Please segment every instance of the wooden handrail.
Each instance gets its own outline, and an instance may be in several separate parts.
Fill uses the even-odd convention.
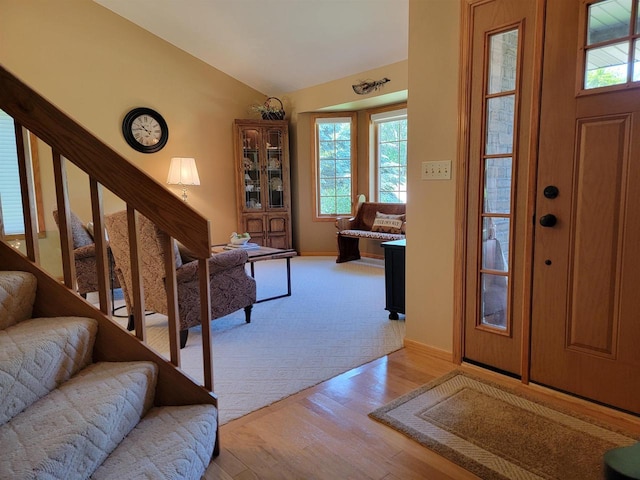
[[[177,239],[197,257],[206,259],[210,254],[209,221],[199,214],[155,180],[134,166],[53,105],[6,70],[0,65],[0,108],[99,183],[115,194],[149,219],[170,236]]]
[[[64,279],[67,288],[74,289],[75,277],[65,161],[70,161],[89,176],[99,288],[100,309],[106,316],[111,310],[110,298],[107,294],[110,275],[108,271],[107,245],[103,220],[102,187],[107,188],[126,203],[132,272],[131,312],[134,316],[136,336],[145,343],[144,312],[144,288],[138,260],[139,254],[138,234],[136,214],[142,214],[159,228],[165,236],[165,251],[172,251],[174,239],[182,243],[199,262],[201,316],[203,328],[203,351],[204,385],[210,392],[213,388],[213,375],[209,320],[211,308],[209,271],[207,260],[211,255],[209,225],[207,220],[153,179],[141,171],[7,71],[0,65],[0,108],[15,119],[17,142],[28,258],[38,265],[36,222],[30,171],[29,146],[23,127],[51,147],[60,233]],[[171,363],[180,366],[179,349],[177,291],[175,260],[171,254],[165,257],[166,285],[169,309],[168,316]]]
[[[159,368],[158,383],[156,391],[156,405],[186,405],[198,403],[215,403],[216,398],[204,388],[194,386],[193,382],[184,374],[171,367],[169,363],[153,351],[145,347],[135,338],[93,308],[86,302],[63,286],[35,264],[26,261],[24,257],[6,243],[0,241],[0,256],[2,268],[9,270],[19,270],[31,272],[36,276],[38,287],[33,313],[34,317],[66,316],[72,311],[75,315],[93,318],[98,322],[100,334],[96,337],[93,360],[96,362],[135,361],[143,360],[155,362]],[[54,297],[58,301],[50,301]]]

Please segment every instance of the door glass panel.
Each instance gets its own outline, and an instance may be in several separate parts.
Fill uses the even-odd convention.
[[[488,274],[481,274],[481,313],[480,311],[481,324],[502,330],[507,330],[507,303],[508,281],[507,276]]]
[[[631,0],[605,0],[589,6],[588,13],[587,45],[618,39],[628,36],[631,16]]]
[[[284,208],[284,190],[282,160],[283,153],[282,144],[282,135],[279,129],[268,130],[266,135],[267,141],[266,145],[267,163],[267,183],[269,208]]]
[[[485,127],[481,193],[482,212],[479,219],[481,227],[478,240],[480,259],[478,273],[478,312],[477,325],[491,328],[502,334],[509,333],[510,329],[507,308],[507,299],[509,295],[509,260],[511,229],[513,174],[515,166],[513,152],[518,123],[516,103],[519,93],[518,78],[519,28],[491,34],[485,52],[486,64],[485,79],[487,87],[485,95]]]
[[[511,30],[500,34],[492,35],[490,39],[490,53],[488,93],[491,94],[515,90],[516,80],[517,58],[518,30]]]
[[[515,108],[515,94],[490,98],[487,99],[486,141],[485,150],[487,155],[502,154],[511,154],[513,150]]]
[[[483,221],[482,263],[482,269],[495,271],[508,272],[509,240],[510,222],[508,218],[498,217],[485,217]]]
[[[484,213],[510,213],[511,206],[512,168],[512,159],[508,157],[506,158],[490,158],[485,160],[484,185],[484,204],[483,209]]]
[[[627,80],[627,67],[629,59],[629,42],[622,42],[607,46],[587,50],[586,59],[585,86],[587,89],[613,85],[624,84]]]
[[[254,129],[243,130],[243,159],[244,175],[245,197],[245,207],[248,209],[262,209],[261,190],[261,173],[259,161],[259,131]]]
[[[633,76],[632,81],[640,81],[640,42],[637,38],[634,42],[634,59],[633,72]]]
[[[629,85],[640,80],[636,58],[638,53],[637,42],[633,37],[640,32],[640,10],[638,6],[638,0],[604,0],[589,5],[587,12],[586,38],[584,64],[584,90],[602,87],[621,85]],[[635,18],[631,17],[633,11]],[[633,68],[628,68],[633,64]]]

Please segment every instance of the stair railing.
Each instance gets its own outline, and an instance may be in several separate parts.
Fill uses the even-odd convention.
[[[52,149],[55,187],[58,211],[64,284],[70,289],[75,289],[75,274],[66,169],[69,161],[88,175],[89,181],[99,287],[98,293],[100,309],[107,317],[111,311],[110,278],[104,222],[103,186],[126,203],[132,273],[132,307],[137,338],[146,343],[144,289],[138,257],[137,213],[143,214],[164,233],[165,251],[172,252],[174,239],[183,244],[198,261],[202,331],[204,387],[209,391],[213,391],[213,360],[209,317],[211,308],[208,258],[211,254],[208,221],[160,184],[133,165],[5,69],[0,65],[0,108],[14,119],[25,228],[26,255],[32,262],[39,264],[36,208],[30,154],[30,132]],[[179,329],[175,260],[174,255],[165,255],[170,362],[180,368]]]

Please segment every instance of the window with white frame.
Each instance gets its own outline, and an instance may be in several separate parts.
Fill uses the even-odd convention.
[[[18,162],[14,123],[13,118],[0,109],[0,198],[3,227],[6,238],[12,239],[24,237],[24,223]],[[39,169],[36,150],[32,156],[33,175],[34,175],[33,183],[35,187],[36,206],[38,217],[39,232],[44,224],[42,216],[42,196],[39,184]],[[30,135],[31,142],[35,142],[35,137]]]
[[[22,208],[20,183],[14,125],[13,118],[0,109],[0,199],[2,206],[2,215],[5,233],[7,235],[24,234],[24,229],[23,212]]]
[[[375,141],[375,150],[374,155],[375,161],[376,181],[375,188],[376,198],[379,202],[394,203],[406,203],[407,199],[407,112],[406,108],[370,114],[371,127]]]
[[[315,220],[330,219],[340,215],[352,215],[352,204],[356,183],[356,113],[342,112],[338,114],[316,114],[312,115],[314,155],[314,177]]]

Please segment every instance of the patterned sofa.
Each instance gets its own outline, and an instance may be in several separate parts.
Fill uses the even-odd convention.
[[[383,242],[402,239],[406,238],[405,228],[406,224],[406,205],[398,203],[363,202],[358,206],[355,216],[350,218],[340,217],[336,219],[338,254],[336,264],[360,259],[359,242],[360,238],[375,240]]]

